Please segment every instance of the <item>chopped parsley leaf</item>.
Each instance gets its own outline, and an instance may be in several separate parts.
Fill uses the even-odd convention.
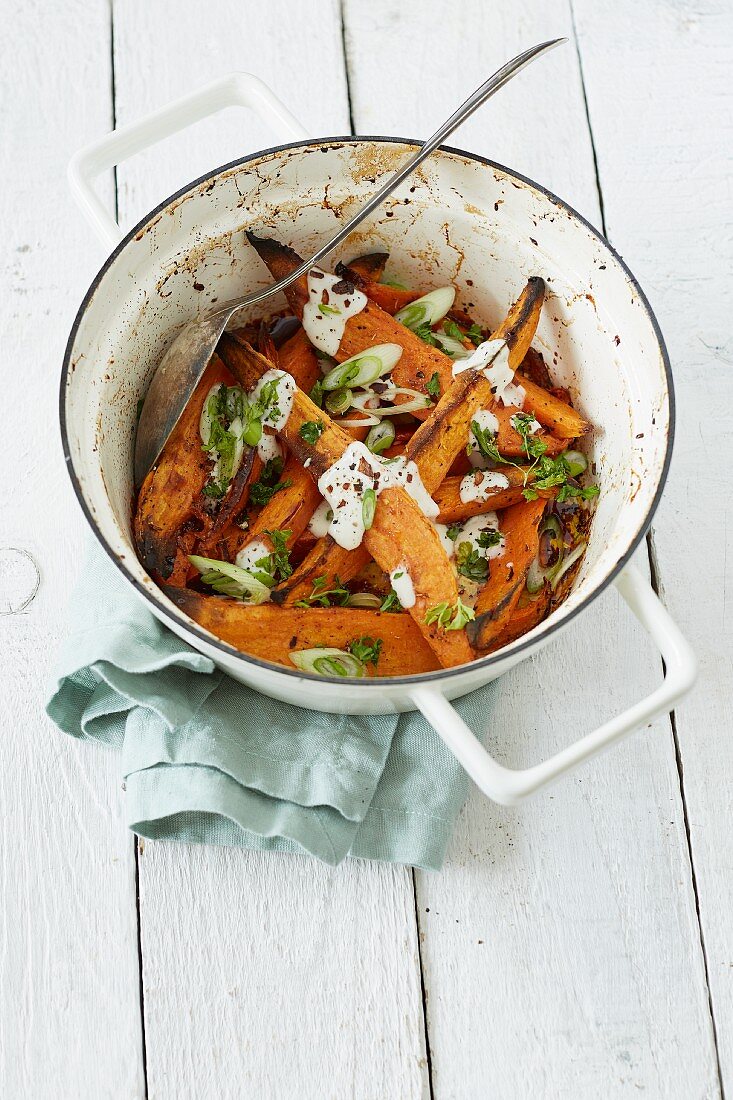
[[[326,574],[315,579],[310,596],[296,602],[293,606],[306,608],[317,606],[325,607],[336,606],[345,606],[351,594],[341,583],[337,575],[333,577],[333,588],[327,588],[328,578]]]
[[[475,619],[475,613],[473,609],[463,604],[459,597],[454,608],[446,602],[441,603],[428,610],[425,616],[425,624],[430,625],[435,623],[447,631],[463,629],[468,622]]]
[[[385,598],[379,609],[382,612],[398,612],[402,610],[397,594],[392,588],[389,593]]]
[[[312,445],[316,443],[325,428],[322,420],[317,421],[309,421],[302,424],[299,430],[299,434],[304,441]]]
[[[462,524],[458,523],[453,523],[447,527],[446,534],[450,540],[455,541],[462,529]]]
[[[485,549],[499,545],[502,541],[502,533],[497,529],[489,529],[481,532],[477,538],[478,546]]]
[[[250,490],[250,500],[254,505],[261,506],[268,504],[277,492],[292,485],[292,479],[278,480],[283,467],[283,458],[276,457],[266,462],[259,480],[253,483]]]
[[[314,384],[310,391],[309,396],[312,401],[321,409],[323,406],[323,391],[322,380],[318,379]]]
[[[383,643],[381,639],[375,639],[369,636],[362,636],[347,643],[346,649],[358,660],[364,664],[370,663],[376,667],[378,663]]]
[[[432,375],[430,379],[425,386],[426,391],[431,397],[438,398],[440,394],[440,377],[439,372],[435,371]]]
[[[487,579],[489,572],[488,560],[468,541],[464,541],[457,544],[456,557],[456,565],[458,574],[463,576],[470,580],[481,583]]]
[[[436,338],[432,330],[430,323],[426,321],[419,325],[413,330],[416,336],[424,342],[435,347],[440,347],[439,341]]]

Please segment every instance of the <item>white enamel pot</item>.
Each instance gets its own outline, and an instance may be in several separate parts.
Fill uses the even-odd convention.
[[[101,544],[149,609],[177,634],[235,678],[275,698],[325,712],[374,713],[420,709],[486,795],[502,803],[516,803],[671,707],[692,685],[697,667],[692,651],[646,581],[626,564],[648,528],[667,474],[673,435],[673,394],[668,359],[656,321],[635,279],[611,247],[583,218],[542,187],[497,164],[458,149],[440,149],[349,243],[342,258],[373,250],[390,251],[390,269],[422,288],[455,281],[462,299],[485,324],[498,321],[530,275],[542,274],[549,289],[535,343],[544,350],[557,382],[569,388],[580,411],[598,427],[587,447],[601,491],[588,550],[570,598],[546,621],[508,648],[464,667],[409,677],[354,682],[307,675],[238,653],[186,617],[158,589],[136,558],[131,537],[132,459],[136,407],[165,348],[180,325],[201,311],[265,284],[270,278],[244,237],[244,230],[270,231],[305,256],[332,233],[339,219],[348,218],[403,160],[416,142],[389,138],[312,139],[259,79],[234,73],[132,125],[119,129],[76,155],[70,167],[70,181],[83,210],[112,251],[87,292],[70,334],[61,380],[61,428],[67,466],[84,513]],[[663,655],[667,677],[651,695],[546,761],[524,770],[509,770],[490,757],[448,701],[492,681],[554,638],[612,582]],[[162,203],[124,237],[91,188],[93,176],[176,130],[234,103],[255,109],[270,121],[278,138],[290,144],[251,155],[211,172]]]

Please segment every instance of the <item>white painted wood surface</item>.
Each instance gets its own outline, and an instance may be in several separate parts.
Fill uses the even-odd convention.
[[[51,662],[63,627],[64,607],[81,558],[83,527],[61,458],[57,424],[58,378],[69,326],[99,258],[93,241],[80,225],[65,182],[66,163],[75,149],[111,125],[109,14],[106,4],[74,0],[57,11],[17,2],[4,4],[0,56],[2,78],[0,164],[0,339],[6,448],[0,492],[0,546],[20,546],[33,556],[42,571],[39,594],[24,614],[0,617],[3,656],[0,691],[0,1095],[8,1099],[140,1097],[144,1086],[140,1017],[133,841],[122,824],[119,769],[113,756],[59,736],[41,709]],[[4,575],[12,560],[7,553],[0,564]]]
[[[622,1096],[637,1088],[654,1097],[714,1095],[716,1073],[715,1056],[687,857],[683,810],[669,722],[664,721],[550,793],[515,811],[495,807],[474,793],[441,876],[418,875],[418,897],[434,1095],[444,1097],[593,1095],[603,1081],[603,1096]],[[595,224],[601,224],[597,187],[569,5],[524,2],[519,19],[514,5],[464,3],[462,21],[445,19],[437,57],[429,50],[433,28],[418,18],[418,2],[402,3],[397,17],[389,0],[365,5],[347,4],[346,42],[353,71],[352,94],[357,130],[383,132],[374,114],[379,71],[390,70],[390,98],[401,105],[399,126],[409,134],[424,134],[493,67],[528,43],[565,33],[571,41],[532,69],[467,124],[456,143],[515,167],[568,199]],[[487,719],[491,743],[517,767],[538,761],[651,689],[662,673],[642,633],[610,593],[557,644],[503,679]],[[418,98],[408,93],[419,84],[427,55],[438,71]],[[394,33],[389,44],[378,45],[386,22]],[[460,87],[450,75],[460,55]],[[412,48],[405,54],[400,44],[409,32]]]
[[[32,5],[6,4],[13,35],[1,40],[4,187],[0,191],[3,370],[14,441],[0,495],[0,544],[25,547],[41,564],[42,589],[25,614],[0,620],[8,655],[1,670],[0,807],[4,829],[0,881],[0,1095],[11,1097],[226,1097],[483,1098],[627,1096],[706,1098],[720,1094],[711,1005],[724,1079],[733,1090],[731,947],[730,620],[724,600],[726,549],[720,523],[721,495],[708,467],[730,444],[730,206],[730,6],[725,2],[538,1],[344,0],[237,0],[75,3],[39,18]],[[454,141],[538,178],[599,224],[595,150],[609,235],[643,280],[671,345],[682,414],[676,461],[653,540],[662,591],[703,657],[704,683],[677,717],[682,783],[669,722],[662,722],[537,801],[511,812],[471,797],[440,876],[357,862],[331,869],[294,857],[147,843],[138,858],[146,1066],[143,1072],[133,844],[120,819],[115,760],[60,738],[43,717],[40,661],[51,654],[81,545],[82,525],[60,464],[55,424],[56,381],[66,331],[98,257],[66,194],[63,165],[73,149],[111,124],[129,120],[232,67],[265,78],[314,134],[349,131],[349,102],[357,131],[423,136],[498,63],[531,41],[559,33],[572,38],[472,119]],[[661,674],[640,632],[609,593],[562,640],[502,681],[487,719],[492,743],[511,763],[530,762],[647,690]],[[119,168],[118,203],[124,225],[195,175],[273,140],[251,116],[233,109]],[[29,393],[42,415],[28,416]]]

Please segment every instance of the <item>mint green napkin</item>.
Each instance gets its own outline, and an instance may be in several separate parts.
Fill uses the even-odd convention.
[[[71,601],[68,636],[59,655],[55,684],[46,709],[61,731],[120,750],[128,824],[135,832],[149,838],[309,853],[333,865],[350,855],[438,869],[467,790],[466,775],[421,715],[341,716],[310,711],[275,701],[230,679],[160,623],[95,545]],[[463,718],[475,728],[485,728],[493,691],[490,685],[458,702]]]

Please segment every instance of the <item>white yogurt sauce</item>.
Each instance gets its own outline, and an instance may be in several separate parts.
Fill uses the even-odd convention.
[[[480,555],[490,560],[503,556],[505,548],[505,541],[502,535],[501,542],[493,546],[483,547],[479,544],[479,536],[486,531],[498,531],[499,527],[497,513],[491,512],[471,518],[464,523],[455,541],[457,547],[463,542],[469,542],[473,549],[477,550]]]
[[[263,463],[279,458],[283,458],[283,451],[276,436],[272,433],[263,432],[257,445],[258,454]]]
[[[307,280],[309,299],[303,310],[302,325],[312,345],[330,356],[336,356],[343,335],[347,320],[362,311],[367,304],[368,298],[360,291],[355,288],[347,294],[333,289],[339,284],[343,285],[344,279],[314,267],[308,273]]]
[[[271,547],[262,539],[258,538],[253,540],[240,550],[236,556],[235,563],[238,567],[248,571],[254,571],[257,562],[271,553]]]
[[[500,399],[505,407],[511,406],[523,409],[526,395],[526,391],[521,385],[512,383],[504,387]]]
[[[327,531],[344,549],[354,549],[361,543],[364,533],[362,501],[366,490],[371,488],[377,496],[387,488],[402,487],[415,501],[423,513],[430,519],[437,517],[440,509],[424,487],[416,464],[402,457],[389,461],[383,461],[367,449],[363,443],[356,441],[348,446],[341,457],[319,478],[318,489],[333,511],[333,518]]]
[[[502,400],[504,392],[513,382],[514,372],[509,363],[509,350],[505,341],[499,340],[492,340],[481,343],[471,355],[454,363],[452,371],[454,377],[468,369],[482,371],[492,387],[492,391],[498,400]]]
[[[329,502],[324,500],[318,506],[314,512],[308,524],[308,529],[313,535],[317,539],[325,536],[328,532],[333,515]]]
[[[400,564],[396,569],[389,574],[391,585],[402,607],[408,609],[414,606],[416,601],[416,597],[413,583],[406,565]]]
[[[508,488],[510,483],[508,478],[503,474],[497,471],[476,471],[462,477],[459,488],[460,500],[465,504],[475,502],[482,503],[489,499],[490,494],[497,490]]]
[[[282,430],[286,424],[292,410],[293,398],[297,387],[295,381],[291,375],[286,372],[276,369],[271,369],[264,374],[253,389],[248,395],[248,400],[254,404],[259,398],[264,386],[273,381],[278,381],[277,390],[277,398],[270,406],[262,418],[263,427],[267,425],[273,428],[276,432]]]

